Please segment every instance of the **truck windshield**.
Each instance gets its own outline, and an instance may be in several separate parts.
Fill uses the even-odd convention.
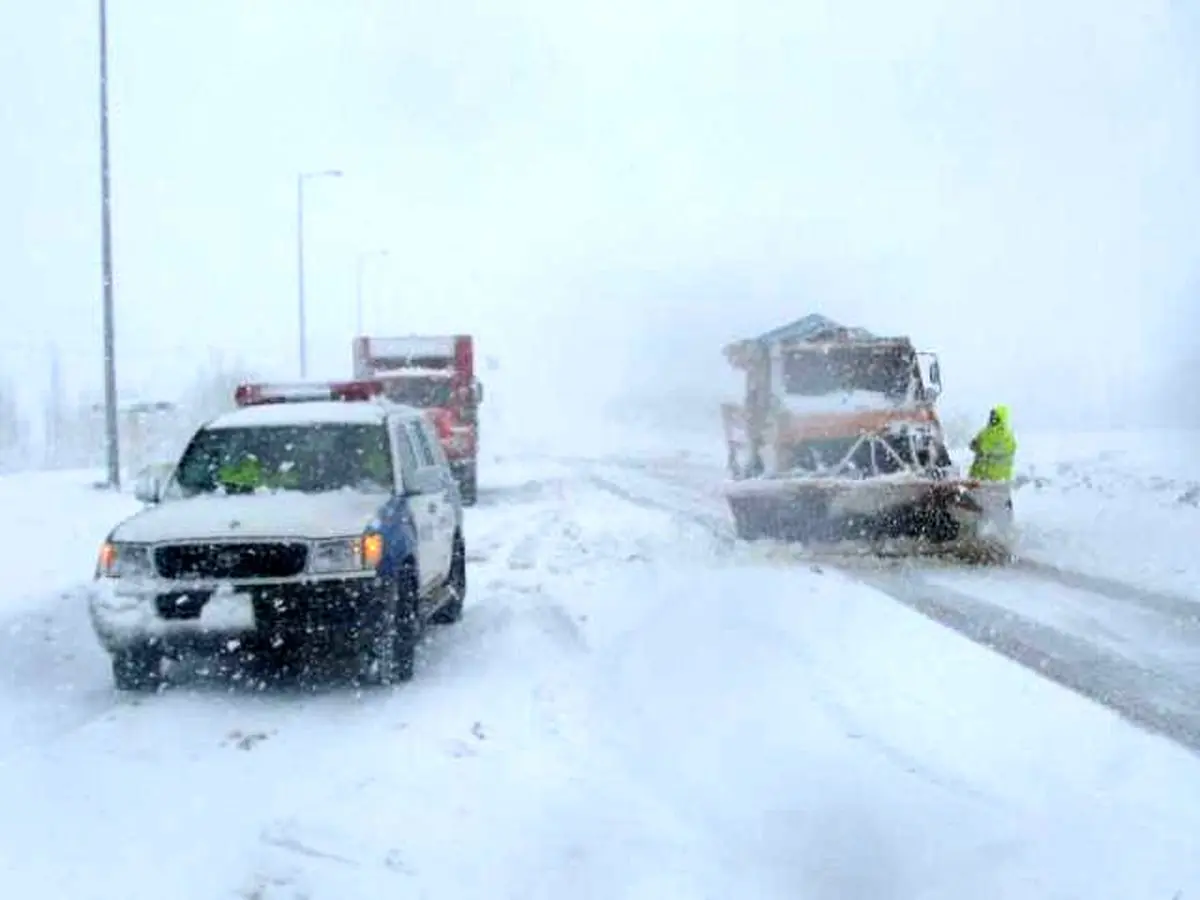
[[[891,398],[903,398],[907,393],[912,375],[914,362],[910,354],[900,347],[886,347],[872,348],[851,346],[793,351],[784,355],[783,370],[783,389],[787,395],[820,396],[861,391],[883,394]]]
[[[450,380],[446,378],[426,377],[392,377],[385,380],[385,392],[387,397],[394,402],[408,405],[419,408],[448,407],[452,405],[453,398]]]
[[[391,491],[393,476],[386,431],[381,424],[325,424],[204,429],[197,433],[183,454],[175,478],[184,496],[218,493],[252,493],[258,490],[291,490],[309,493],[351,489],[368,492]]]

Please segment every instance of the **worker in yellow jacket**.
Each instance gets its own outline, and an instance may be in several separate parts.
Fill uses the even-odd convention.
[[[987,425],[974,437],[969,445],[975,456],[969,471],[969,477],[982,481],[1005,482],[1012,480],[1017,443],[1011,428],[1009,407],[999,404],[991,410]]]

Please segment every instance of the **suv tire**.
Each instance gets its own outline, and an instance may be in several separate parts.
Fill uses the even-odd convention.
[[[115,686],[120,691],[131,691],[146,692],[156,690],[162,682],[161,667],[164,656],[154,647],[135,647],[114,652],[111,659],[112,674]]]
[[[467,587],[466,556],[465,549],[461,535],[455,534],[450,569],[443,590],[444,603],[433,615],[431,619],[435,624],[444,625],[456,623],[461,619]]]
[[[419,607],[419,593],[415,566],[407,561],[394,578],[383,583],[370,612],[370,619],[364,626],[365,649],[361,656],[360,672],[363,681],[375,685],[388,685],[411,680],[415,670],[415,653],[421,630]]]

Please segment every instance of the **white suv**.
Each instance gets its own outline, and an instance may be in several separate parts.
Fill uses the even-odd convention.
[[[467,587],[461,499],[431,424],[421,410],[382,401],[375,381],[316,385],[242,385],[237,392],[238,409],[200,427],[163,481],[148,473],[139,484],[138,497],[150,506],[117,525],[102,546],[89,606],[96,635],[112,658],[113,676],[118,689],[149,689],[159,684],[164,658],[186,650],[247,650],[273,659],[281,651],[318,644],[355,653],[364,678],[382,684],[412,677],[414,648],[427,621],[454,622],[460,617]]]

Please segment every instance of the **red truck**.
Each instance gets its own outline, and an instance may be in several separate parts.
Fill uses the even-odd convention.
[[[392,401],[428,410],[444,450],[450,462],[465,505],[473,505],[477,499],[478,407],[483,398],[483,386],[475,376],[473,338],[469,335],[413,335],[393,338],[355,337],[353,348],[354,378],[377,380],[384,385],[385,396]]]

